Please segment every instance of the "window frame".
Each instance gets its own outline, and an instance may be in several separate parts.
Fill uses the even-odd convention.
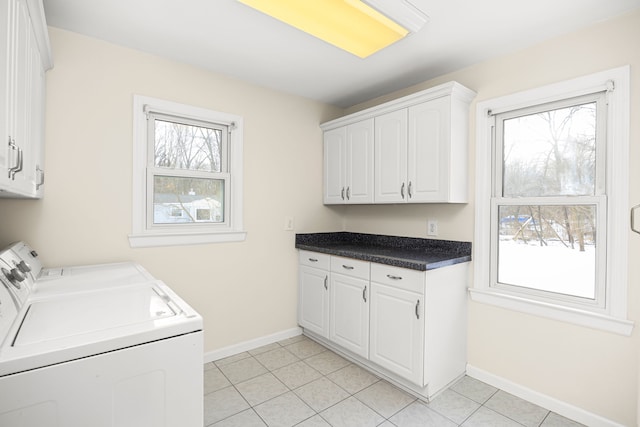
[[[577,97],[564,99],[519,109],[511,110],[492,115],[493,137],[492,145],[494,170],[492,174],[491,225],[498,226],[499,210],[500,206],[575,206],[584,205],[596,207],[596,242],[606,241],[606,207],[607,203],[606,190],[606,119],[607,112],[606,99],[606,90]],[[587,103],[596,103],[596,152],[593,195],[515,196],[504,196],[504,122],[510,119]],[[577,308],[586,308],[590,310],[604,312],[606,297],[605,275],[606,269],[606,245],[598,244],[595,252],[595,298],[591,299],[554,292],[498,282],[498,268],[490,268],[490,286],[514,295],[525,294],[532,298],[542,301],[561,304]],[[491,266],[499,264],[499,230],[491,233]]]
[[[132,213],[132,232],[129,236],[130,247],[146,247],[242,241],[246,239],[246,233],[243,228],[243,118],[239,116],[145,96],[134,95],[133,110],[133,190]],[[226,151],[222,157],[223,165],[220,173],[215,173],[156,167],[153,164],[154,151],[151,145],[155,137],[149,133],[154,128],[149,123],[155,117],[149,117],[149,113],[165,119],[175,118],[175,122],[191,124],[214,124],[228,128]],[[201,223],[153,224],[153,180],[154,176],[169,176],[220,179],[225,180],[225,219],[223,223]]]
[[[518,311],[630,336],[634,324],[627,319],[628,257],[628,210],[629,168],[628,163],[629,141],[629,67],[625,66],[497,98],[479,102],[476,107],[476,193],[474,257],[474,282],[470,292],[472,300]],[[599,194],[596,181],[596,195],[582,200],[598,205],[598,220],[606,223],[606,236],[603,241],[605,254],[601,259],[603,265],[597,266],[604,280],[599,301],[595,304],[572,299],[544,296],[525,288],[497,286],[496,259],[497,224],[493,224],[492,219],[499,202],[494,197],[497,187],[495,177],[496,167],[502,174],[502,165],[498,166],[497,154],[494,148],[496,115],[550,103],[561,103],[567,100],[606,91],[606,143],[604,180],[605,184],[604,195]],[[567,203],[564,197],[559,199],[545,197],[545,204]],[[525,200],[531,201],[541,199],[532,197]],[[516,198],[509,198],[507,205]],[[598,226],[598,233],[605,232]]]

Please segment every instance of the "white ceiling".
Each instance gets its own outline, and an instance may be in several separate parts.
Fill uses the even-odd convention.
[[[49,25],[194,65],[256,84],[343,107],[347,107],[502,54],[508,53],[613,17],[640,7],[640,0],[409,0],[430,18],[420,31],[365,59],[361,59],[314,38],[233,0],[44,0],[46,16]]]

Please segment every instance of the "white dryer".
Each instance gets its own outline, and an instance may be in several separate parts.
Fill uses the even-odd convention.
[[[154,279],[143,269],[129,263],[80,269],[80,273],[54,280],[34,279],[31,268],[18,252],[9,249],[0,253],[0,405],[0,427],[74,426],[111,427],[203,426],[203,338],[201,317],[163,282]]]

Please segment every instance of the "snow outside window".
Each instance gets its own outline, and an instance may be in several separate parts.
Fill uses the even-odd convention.
[[[129,239],[132,246],[155,246],[244,240],[245,234],[242,229],[242,121],[240,117],[147,97],[134,96],[134,195],[133,232]]]
[[[474,300],[581,324],[629,334],[633,325],[626,320],[627,255],[628,123],[628,69],[623,68],[493,100],[478,103],[476,241],[474,245],[475,284],[471,293]]]

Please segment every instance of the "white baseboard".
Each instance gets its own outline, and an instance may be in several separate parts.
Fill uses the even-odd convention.
[[[583,409],[515,383],[504,378],[475,367],[471,365],[467,365],[467,375],[523,399],[570,419],[591,427],[625,427],[613,421],[587,411]]]
[[[206,363],[214,361],[263,346],[286,339],[294,337],[302,334],[302,329],[298,327],[294,328],[266,336],[243,342],[209,352],[204,354],[204,362]]]

